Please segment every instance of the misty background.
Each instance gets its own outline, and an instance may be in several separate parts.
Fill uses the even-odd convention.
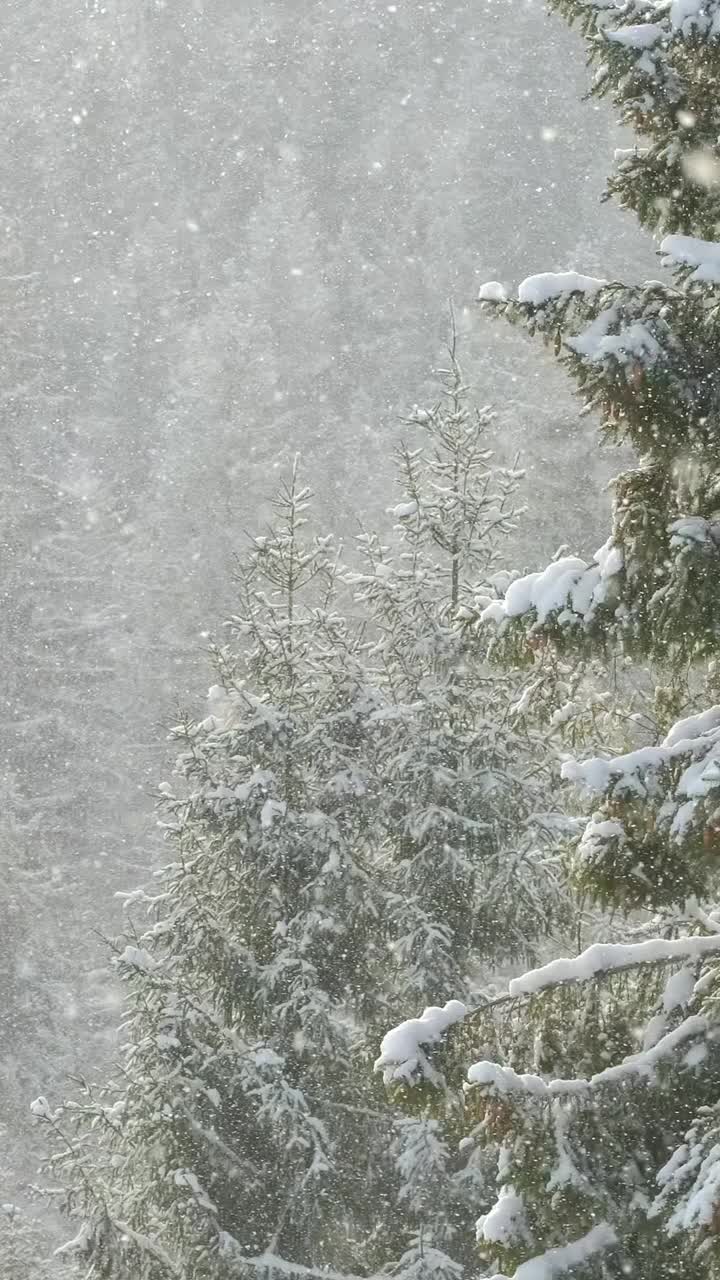
[[[266,517],[272,488],[299,450],[320,523],[351,539],[358,518],[381,525],[393,496],[391,454],[405,411],[432,394],[452,299],[460,335],[460,358],[477,401],[497,409],[495,448],[502,459],[519,452],[528,477],[518,562],[534,568],[570,530],[577,551],[592,552],[603,535],[605,468],[597,455],[593,421],[581,417],[562,376],[521,336],[482,317],[473,302],[480,282],[491,278],[514,284],[532,271],[575,267],[604,277],[658,275],[652,246],[616,208],[598,203],[619,136],[604,105],[579,101],[588,86],[580,39],[544,13],[540,0],[396,0],[6,0],[0,22],[0,306],[2,317],[1,679],[0,1118],[2,1198],[23,1200],[42,1147],[27,1118],[30,1097],[63,1095],[68,1072],[101,1070],[112,1048],[119,1011],[102,938],[118,930],[122,907],[113,894],[147,881],[163,856],[151,795],[173,764],[165,732],[181,706],[197,712],[210,679],[205,649],[233,607],[232,557]]]

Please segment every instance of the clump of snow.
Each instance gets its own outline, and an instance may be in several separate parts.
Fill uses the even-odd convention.
[[[380,1054],[375,1064],[375,1071],[383,1071],[386,1083],[402,1080],[410,1083],[419,1070],[423,1075],[434,1077],[423,1049],[439,1042],[450,1026],[462,1020],[467,1014],[466,1006],[458,1000],[450,1000],[442,1008],[434,1006],[428,1007],[420,1018],[409,1019],[387,1032],[382,1041]]]
[[[700,1066],[707,1060],[708,1054],[708,1050],[707,1045],[701,1042],[697,1042],[688,1050],[683,1059],[684,1066],[689,1069],[693,1069]]]
[[[670,8],[670,24],[673,30],[680,33],[684,36],[690,35],[696,27],[707,31],[708,21],[711,17],[709,11],[708,0],[672,0]],[[717,24],[718,15],[714,14],[713,25]]]
[[[507,301],[507,293],[503,284],[497,281],[488,281],[481,286],[478,295],[478,301],[482,302],[484,301],[497,303],[501,303]]]
[[[523,1200],[512,1185],[506,1185],[501,1190],[497,1201],[487,1214],[481,1216],[476,1222],[476,1237],[478,1241],[508,1247],[521,1243],[530,1244],[531,1238],[527,1222],[525,1207]]]
[[[707,241],[684,235],[669,235],[663,239],[659,248],[666,256],[662,264],[671,266],[678,264],[695,267],[689,280],[716,284],[720,283],[720,243]]]
[[[157,967],[157,963],[151,955],[146,949],[130,945],[127,945],[121,954],[117,957],[118,963],[123,963],[138,970],[146,972],[150,972]]]
[[[609,333],[610,327],[618,321],[619,309],[614,306],[602,311],[593,319],[589,326],[578,334],[565,339],[565,345],[585,359],[593,363],[599,363],[610,357],[624,364],[631,361],[653,362],[661,355],[661,349],[657,341],[646,325],[637,320],[614,333]]]
[[[255,1065],[259,1068],[269,1068],[273,1069],[282,1067],[284,1063],[283,1058],[267,1045],[263,1045],[254,1051],[253,1058]]]
[[[237,703],[222,685],[215,684],[209,688],[207,698],[208,716],[201,723],[201,728],[211,732],[215,730],[223,731],[231,727],[238,711]]]
[[[593,815],[586,825],[578,849],[578,854],[582,860],[594,861],[597,855],[603,852],[608,841],[616,840],[620,848],[624,845],[626,837],[623,825],[615,819],[605,819],[598,815]]]
[[[681,518],[671,523],[669,529],[671,536],[671,545],[681,545],[682,543],[693,542],[700,544],[704,544],[711,540],[711,524],[705,518],[698,516],[692,516]]]
[[[696,800],[692,798],[681,804],[680,804],[673,816],[670,826],[670,834],[672,838],[678,841],[682,841],[692,824],[695,815],[696,805]],[[720,782],[720,775],[717,780]]]
[[[672,747],[681,742],[686,742],[700,738],[716,729],[720,729],[720,705],[715,705],[702,712],[685,718],[678,721],[673,725],[664,739],[663,746]]]
[[[642,1042],[642,1050],[646,1051],[655,1047],[660,1040],[667,1032],[667,1018],[665,1013],[658,1013],[651,1017],[645,1027]]]
[[[676,1008],[686,1007],[693,997],[695,985],[695,977],[691,968],[685,966],[671,975],[666,983],[662,998],[663,1007],[666,1013],[673,1012]]]
[[[610,356],[622,363],[627,363],[629,359],[650,362],[657,360],[661,353],[661,349],[657,341],[646,325],[636,320],[616,334],[605,337],[598,345],[594,360],[598,361]]]
[[[261,827],[266,830],[271,828],[276,817],[281,817],[285,815],[287,807],[285,802],[279,801],[269,797],[263,804],[260,815]]]
[[[621,572],[624,566],[624,559],[622,551],[610,538],[597,551],[594,558],[600,569],[600,575],[603,580],[607,579]]]
[[[518,698],[510,707],[510,714],[514,716],[524,715],[531,705],[534,696],[540,686],[541,681],[534,681],[527,685]]]
[[[630,48],[647,49],[656,44],[664,36],[664,29],[658,24],[646,23],[627,26],[613,30],[605,29],[603,33],[606,39]]]
[[[507,620],[507,615],[503,601],[493,601],[481,609],[480,622],[491,622],[498,625]]]
[[[538,571],[517,579],[511,583],[505,595],[504,604],[505,613],[509,617],[519,616],[535,605],[536,599],[535,589],[542,576]]]
[[[566,337],[565,342],[566,346],[580,355],[591,360],[598,359],[597,352],[610,327],[618,319],[618,309],[615,305],[600,311],[587,328],[577,335]]]
[[[621,550],[610,539],[596,554],[594,562],[589,564],[581,558],[572,556],[562,557],[554,561],[542,571],[531,573],[515,580],[510,584],[502,601],[494,601],[483,609],[480,615],[481,622],[492,622],[499,624],[534,610],[539,623],[545,622],[551,613],[558,613],[558,621],[562,623],[581,620],[590,622],[598,606],[607,598],[609,580],[622,570],[624,562]]]
[[[587,562],[578,557],[563,557],[548,566],[544,571],[530,574],[513,582],[508,589],[504,602],[505,615],[510,618],[522,615],[532,608],[536,610],[539,622],[545,621],[549,613],[561,607],[565,602],[570,592],[588,568]]]
[[[30,1103],[30,1113],[37,1118],[48,1120],[54,1119],[54,1114],[46,1097],[41,1095]]]
[[[559,727],[567,723],[573,716],[577,714],[578,708],[576,703],[572,701],[568,701],[554,711],[550,719],[550,725],[554,728]]]
[[[513,1280],[555,1280],[585,1263],[597,1253],[613,1247],[617,1242],[616,1233],[608,1223],[599,1223],[584,1236],[568,1245],[551,1249],[520,1265],[515,1272]],[[509,1280],[502,1273],[496,1273],[491,1280]]]
[[[529,1093],[544,1097],[549,1096],[550,1086],[538,1075],[529,1073],[525,1074],[516,1073],[512,1068],[487,1060],[482,1060],[470,1066],[467,1073],[467,1080],[471,1085],[492,1087],[497,1094],[506,1095],[517,1093]]]
[[[407,519],[418,513],[418,504],[416,500],[411,500],[397,505],[389,509],[389,513],[396,519],[401,520]]]
[[[712,789],[720,784],[720,761],[714,756],[704,766],[700,778],[703,788],[703,794],[707,794],[707,791]]]
[[[87,1246],[91,1238],[91,1230],[89,1222],[83,1222],[77,1234],[71,1239],[54,1250],[53,1256],[61,1258],[76,1253],[82,1252]]]
[[[608,284],[606,280],[585,276],[574,271],[557,273],[542,273],[531,276],[522,281],[518,289],[518,300],[522,303],[534,306],[541,306],[566,294],[581,293],[590,296]]]

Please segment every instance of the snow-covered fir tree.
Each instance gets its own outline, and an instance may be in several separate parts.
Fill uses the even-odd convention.
[[[391,1165],[386,1153],[390,1114],[367,1083],[368,1029],[382,1002],[382,898],[368,866],[366,832],[365,724],[374,707],[356,675],[352,640],[333,604],[335,554],[328,539],[311,538],[304,527],[308,497],[295,475],[277,499],[277,525],[256,540],[238,573],[239,611],[230,624],[231,642],[214,652],[217,674],[205,720],[184,720],[173,733],[180,748],[177,785],[163,787],[162,807],[172,859],[158,874],[156,892],[129,895],[132,919],[147,911],[151,923],[118,943],[116,966],[128,990],[123,1052],[115,1081],[55,1110],[40,1098],[34,1111],[57,1135],[56,1165],[70,1179],[70,1208],[81,1220],[75,1248],[93,1276],[114,1280],[211,1280],[243,1276],[367,1272],[392,1217],[386,1182]]]
[[[372,638],[365,653],[369,674],[388,704],[386,732],[377,739],[377,765],[386,800],[385,844],[396,906],[396,1000],[400,1003],[466,998],[478,980],[478,966],[532,956],[534,944],[562,914],[562,866],[549,844],[563,816],[551,809],[553,762],[538,766],[540,737],[524,724],[518,681],[478,660],[475,644],[455,626],[457,616],[469,603],[479,580],[493,597],[506,578],[499,566],[503,545],[514,524],[519,472],[494,463],[489,446],[492,414],[471,407],[452,339],[440,399],[428,409],[415,408],[407,426],[420,438],[416,447],[401,446],[396,457],[400,501],[390,510],[396,524],[391,538],[365,533],[357,540],[363,566],[348,576],[369,624]]]
[[[596,944],[574,957],[556,960],[511,981],[508,994],[456,1023],[449,1052],[439,1047],[451,1018],[432,1015],[403,1024],[385,1039],[380,1061],[388,1079],[445,1080],[464,1097],[466,1141],[497,1153],[496,1196],[477,1220],[478,1244],[488,1275],[526,1280],[571,1275],[579,1280],[705,1278],[720,1276],[720,928],[718,863],[720,816],[720,708],[698,702],[677,720],[677,687],[666,700],[665,734],[649,746],[565,762],[565,778],[588,796],[594,810],[575,853],[576,878],[596,899],[628,913],[624,941]],[[562,556],[541,571],[514,579],[501,601],[477,603],[476,622],[496,627],[495,651],[511,662],[538,645],[564,652],[614,651],[665,663],[712,702],[720,637],[717,461],[720,253],[719,117],[720,5],[714,0],[671,0],[667,3],[552,0],[552,6],[582,25],[597,69],[593,89],[612,97],[641,144],[622,155],[610,188],[661,241],[660,251],[675,280],[627,286],[570,272],[537,274],[522,282],[513,301],[496,281],[482,288],[480,301],[549,340],[610,439],[634,447],[638,465],[616,478],[611,536],[594,558]]]
[[[391,511],[396,526],[390,538],[364,533],[359,539],[362,568],[348,576],[370,625],[366,659],[372,681],[385,698],[384,731],[376,741],[376,765],[384,802],[382,849],[387,880],[395,1007],[442,1004],[452,996],[465,1002],[498,966],[533,955],[537,941],[568,918],[563,865],[555,845],[568,819],[553,809],[553,756],[546,751],[547,738],[526,727],[522,709],[533,689],[478,660],[475,643],[454,624],[479,579],[493,597],[505,579],[499,566],[503,545],[514,524],[518,472],[495,464],[488,446],[492,414],[472,408],[452,340],[439,399],[428,409],[415,408],[407,425],[419,443],[400,447],[397,456],[399,500]],[[485,1160],[469,1160],[470,1149],[458,1150],[460,1115],[452,1103],[442,1117],[430,1114],[421,1097],[411,1116],[397,1126],[393,1152],[401,1178],[400,1200],[413,1230],[397,1270],[404,1280],[433,1276],[446,1280],[477,1266],[470,1224]]]

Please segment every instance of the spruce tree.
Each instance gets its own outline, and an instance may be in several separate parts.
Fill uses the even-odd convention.
[[[506,995],[478,1010],[450,1032],[451,1049],[438,1050],[444,1027],[433,1018],[399,1027],[384,1043],[380,1063],[389,1079],[437,1081],[443,1068],[449,1090],[464,1098],[467,1143],[496,1156],[496,1196],[489,1195],[476,1227],[487,1275],[527,1280],[571,1274],[581,1280],[629,1276],[662,1280],[720,1276],[720,1062],[717,1005],[719,986],[720,710],[712,703],[720,641],[717,473],[720,247],[715,241],[720,223],[717,72],[720,68],[720,6],[713,0],[615,4],[600,0],[551,0],[551,7],[582,26],[596,70],[592,92],[610,96],[641,144],[622,155],[609,189],[659,239],[662,261],[675,278],[636,285],[565,272],[529,276],[511,301],[497,281],[481,289],[482,304],[545,338],[575,380],[587,408],[599,414],[604,437],[634,448],[638,463],[615,479],[611,535],[595,557],[562,555],[543,570],[514,579],[501,601],[479,603],[471,627],[495,626],[495,653],[512,664],[539,647],[563,653],[620,653],[626,660],[662,662],[673,678],[659,680],[655,701],[665,732],[637,750],[566,761],[565,778],[592,798],[593,812],[573,856],[576,879],[596,900],[627,914],[625,941],[595,945],[514,979]],[[678,696],[690,702],[678,720]]]
[[[366,1076],[368,1020],[377,1007],[382,902],[366,861],[361,798],[365,792],[363,735],[373,704],[356,677],[352,641],[333,603],[335,556],[329,540],[309,537],[304,529],[308,496],[295,475],[276,501],[277,524],[254,543],[238,574],[239,611],[230,624],[230,643],[213,651],[217,674],[206,719],[181,721],[173,735],[180,748],[177,784],[163,789],[162,808],[172,859],[158,874],[156,892],[130,895],[132,915],[148,910],[150,925],[118,942],[116,961],[129,1001],[117,1079],[98,1091],[89,1084],[81,1098],[54,1110],[41,1098],[34,1109],[57,1136],[56,1165],[69,1177],[71,1208],[83,1219],[75,1249],[94,1275],[109,1280],[220,1280],[225,1276],[367,1271],[385,1220],[387,1111],[378,1118]]]
[[[377,767],[386,798],[385,845],[395,906],[396,1000],[400,1006],[467,998],[487,966],[532,956],[537,939],[547,934],[562,913],[561,866],[549,844],[563,816],[551,809],[554,776],[552,755],[538,767],[540,736],[524,726],[517,680],[478,660],[474,643],[455,626],[458,614],[471,606],[478,581],[491,597],[504,579],[500,558],[518,517],[515,505],[522,473],[492,460],[492,413],[472,408],[452,338],[447,369],[440,371],[441,395],[428,409],[416,407],[406,424],[418,443],[401,445],[395,456],[399,502],[389,511],[396,523],[392,538],[363,533],[358,540],[362,570],[348,575],[372,636],[365,655],[369,676],[393,710],[377,746]]]
[[[450,1018],[502,964],[529,958],[549,932],[567,924],[569,913],[562,864],[554,845],[569,819],[553,806],[554,754],[545,750],[549,737],[526,727],[522,711],[534,687],[478,660],[475,642],[455,625],[458,613],[469,608],[479,580],[490,597],[505,580],[500,557],[518,515],[515,506],[521,473],[492,460],[492,414],[473,409],[458,361],[453,337],[438,399],[428,409],[415,407],[405,426],[412,439],[396,452],[398,501],[392,508],[394,536],[360,535],[361,570],[348,575],[370,626],[365,658],[372,683],[383,694],[385,732],[376,739],[376,768],[384,796],[382,846],[387,881],[392,962],[390,975],[396,1009],[444,1005]],[[453,1102],[438,1116],[420,1095],[410,1115],[397,1125],[392,1151],[400,1178],[399,1202],[408,1217],[408,1244],[395,1270],[404,1280],[449,1279],[476,1270],[473,1238],[467,1225],[486,1173],[485,1158],[474,1159],[470,1147],[459,1148],[461,1114]]]

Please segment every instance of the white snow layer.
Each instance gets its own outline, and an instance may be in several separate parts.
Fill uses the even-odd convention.
[[[565,294],[580,293],[589,295],[595,293],[607,284],[606,280],[585,276],[575,271],[556,273],[542,273],[531,276],[522,281],[518,289],[518,302],[535,306],[541,306]]]
[[[606,1223],[599,1223],[584,1236],[568,1245],[552,1249],[520,1265],[511,1280],[554,1280],[587,1261],[595,1254],[616,1244],[617,1238],[611,1226]],[[510,1280],[507,1276],[497,1272],[491,1280]]]
[[[610,357],[622,364],[638,361],[647,364],[656,361],[662,352],[657,341],[646,325],[636,320],[615,334],[608,333],[609,326],[617,319],[617,308],[612,307],[600,312],[586,329],[576,336],[565,338],[565,345],[590,362],[599,363]]]
[[[651,1218],[663,1212],[668,1196],[679,1196],[679,1201],[667,1222],[668,1235],[711,1229],[720,1201],[720,1147],[715,1141],[704,1142],[698,1139],[697,1130],[691,1129],[684,1143],[676,1149],[670,1159],[658,1174],[657,1181],[661,1191],[651,1209]],[[688,1179],[691,1185],[686,1190]]]
[[[684,543],[694,543],[704,546],[717,546],[717,536],[718,522],[708,520],[701,516],[694,515],[680,518],[669,525],[672,546],[680,546]]]
[[[599,974],[625,969],[636,965],[681,959],[691,959],[720,952],[720,934],[708,936],[684,936],[672,939],[656,938],[633,944],[615,943],[595,943],[579,955],[571,958],[559,958],[510,981],[509,992],[511,996],[530,994],[559,983],[590,980]]]
[[[659,24],[643,23],[612,30],[604,30],[603,35],[609,40],[631,48],[644,49],[650,48],[662,38],[664,33],[663,28]]]
[[[517,579],[510,584],[502,601],[493,601],[481,611],[480,621],[499,623],[534,610],[540,623],[544,623],[552,612],[568,609],[568,617],[578,615],[587,622],[591,621],[594,611],[606,599],[609,579],[619,573],[623,567],[622,551],[609,540],[597,551],[593,562],[589,564],[582,558],[572,556],[562,557],[548,565],[543,571],[529,574]]]
[[[390,514],[396,519],[401,520],[407,519],[418,513],[418,502],[413,499],[406,502],[398,504],[388,509]]]
[[[720,28],[720,12],[716,8],[714,14],[712,5],[706,0],[672,0],[670,8],[670,24],[674,32],[679,33],[684,37],[691,35],[696,29],[705,34],[717,35]]]
[[[130,945],[127,945],[118,957],[118,961],[138,970],[146,972],[150,972],[157,967],[157,963],[149,952],[145,949]]]
[[[699,738],[720,727],[720,705],[714,705],[700,713],[685,718],[678,721],[673,725],[664,739],[663,746],[670,748],[680,743]]]
[[[478,295],[478,302],[486,301],[499,303],[507,301],[507,293],[503,283],[496,281],[488,281],[481,286]]]
[[[680,1007],[686,1007],[690,1002],[693,996],[695,987],[695,976],[693,970],[687,966],[670,975],[663,993],[662,1002],[665,1012],[669,1013]]]
[[[720,243],[707,241],[684,235],[669,235],[662,240],[660,248],[665,255],[664,265],[680,264],[696,268],[690,275],[691,280],[716,284],[720,283]]]
[[[720,10],[709,0],[671,0],[668,12],[665,4],[655,6],[665,11],[662,22],[651,22],[628,25],[617,29],[603,30],[605,38],[630,48],[645,51],[651,49],[662,39],[669,41],[675,37],[686,38],[697,32],[706,36],[716,36],[720,30]],[[593,0],[593,7],[605,9],[622,8],[613,0]]]
[[[380,1054],[375,1064],[375,1071],[383,1070],[386,1082],[393,1080],[411,1080],[418,1066],[428,1065],[422,1047],[437,1044],[451,1025],[463,1019],[467,1012],[466,1006],[457,1000],[450,1000],[442,1008],[434,1006],[425,1009],[421,1017],[408,1020],[387,1032],[382,1041]]]
[[[480,1217],[476,1224],[476,1238],[481,1241],[506,1247],[523,1242],[530,1243],[530,1236],[526,1218],[525,1206],[522,1197],[517,1194],[513,1186],[507,1185],[502,1188],[497,1201],[487,1214]]]
[[[578,853],[581,858],[588,861],[593,861],[597,855],[603,851],[608,841],[617,840],[619,849],[624,846],[626,839],[625,830],[621,823],[614,819],[603,818],[602,815],[593,815],[587,823],[578,847]]]

